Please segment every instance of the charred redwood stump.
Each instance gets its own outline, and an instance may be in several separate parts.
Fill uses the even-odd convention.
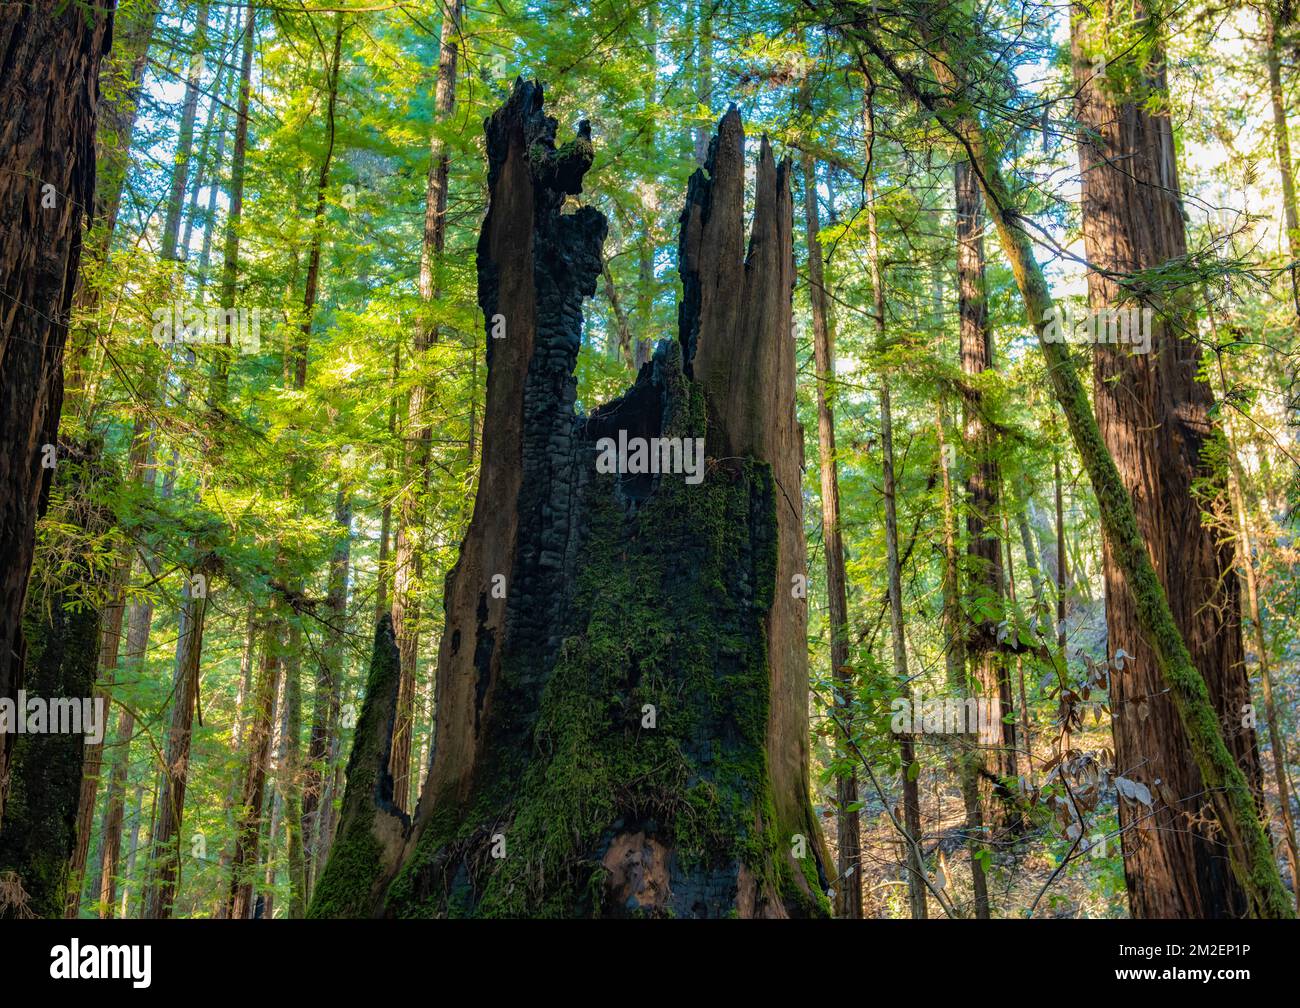
[[[384,857],[385,818],[362,843],[375,857],[345,884],[358,897],[376,894],[368,912],[397,916],[779,916],[828,914],[824,853],[808,797],[807,682],[801,489],[802,437],[795,416],[792,223],[788,162],[777,166],[765,140],[760,155],[752,237],[745,256],[743,130],[734,108],[721,122],[706,171],[692,177],[682,218],[680,339],[662,342],[626,395],[586,416],[574,412],[582,298],[594,293],[607,221],[594,208],[567,209],[593,159],[588,130],[557,149],[555,120],[543,114],[541,85],[522,82],[486,124],[491,201],[478,246],[479,296],[488,331],[489,367],[481,473],[472,520],[445,592],[446,621],[438,663],[436,743],[426,787],[400,857]],[[373,772],[348,783],[347,810],[355,786],[374,791]],[[359,733],[356,746],[380,751]]]

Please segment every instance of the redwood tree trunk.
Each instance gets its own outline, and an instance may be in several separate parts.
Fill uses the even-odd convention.
[[[205,594],[196,596],[188,587],[186,597],[180,611],[170,718],[164,753],[164,764],[159,775],[159,814],[152,833],[154,869],[145,897],[144,916],[151,919],[167,919],[172,914],[181,862],[181,832],[193,731],[193,719],[198,702],[206,599]]]
[[[1204,481],[1226,500],[1225,474],[1208,469],[1201,452],[1214,432],[1212,389],[1197,376],[1200,353],[1193,310],[1181,296],[1157,293],[1149,354],[1131,353],[1128,347],[1098,344],[1094,349],[1094,403],[1099,429],[1132,499],[1138,526],[1195,666],[1205,681],[1231,753],[1257,792],[1260,776],[1254,729],[1245,725],[1242,712],[1251,699],[1241,633],[1239,588],[1230,533],[1201,520],[1209,507],[1197,485]],[[1117,767],[1150,788],[1155,807],[1120,801],[1120,824],[1131,909],[1135,917],[1239,917],[1250,909],[1216,827],[1200,771],[1186,756],[1190,744],[1138,619],[1137,606],[1108,544],[1105,554],[1108,650],[1133,655],[1112,677],[1110,696]],[[1089,263],[1089,304],[1094,311],[1120,306],[1121,287],[1114,277],[1151,269],[1187,254],[1171,124],[1167,112],[1152,112],[1150,102],[1164,103],[1167,92],[1158,44],[1154,42],[1150,76],[1130,57],[1108,75],[1096,73],[1095,59],[1106,47],[1090,21],[1076,17],[1072,28],[1081,175],[1083,235]],[[1136,76],[1127,93],[1109,80]]]
[[[967,612],[965,648],[974,680],[1000,726],[1001,742],[986,755],[985,776],[991,779],[984,817],[990,828],[1013,829],[1018,826],[1014,792],[1007,783],[1018,776],[1016,725],[1004,718],[1014,706],[1009,669],[996,637],[1003,610],[1003,568],[998,530],[1000,475],[994,433],[985,415],[984,399],[980,386],[972,384],[963,390],[964,443],[970,456],[966,480],[967,514]],[[977,179],[967,160],[954,165],[960,358],[963,374],[977,378],[993,366],[993,343],[988,324],[981,196]]]
[[[854,670],[849,666],[847,588],[840,518],[840,501],[834,418],[834,346],[824,282],[815,161],[807,154],[802,157],[809,293],[814,343],[823,547],[825,555],[827,604],[830,627],[830,660],[837,696],[838,719],[846,736],[852,738],[856,690]],[[845,744],[841,756],[848,766],[836,775],[837,849],[836,914],[841,918],[860,919],[862,914],[860,815],[856,807],[858,796],[855,756]]]
[[[249,756],[244,768],[240,803],[237,807],[236,839],[231,872],[231,885],[224,916],[230,919],[246,919],[252,907],[253,883],[257,868],[262,809],[274,730],[273,721],[280,682],[281,660],[279,644],[283,627],[281,618],[273,616],[264,632],[262,657],[259,666],[246,745]]]
[[[391,752],[395,804],[408,811],[414,784],[418,784],[418,765],[412,782],[411,754],[415,712],[417,659],[419,652],[421,579],[423,566],[422,530],[425,523],[421,513],[428,490],[436,391],[430,378],[414,383],[407,407],[407,481],[414,486],[400,497],[394,550],[392,616],[401,659],[401,674],[396,731]],[[440,276],[446,237],[447,196],[450,173],[450,152],[441,132],[448,126],[455,111],[458,51],[463,0],[452,0],[446,11],[441,29],[439,65],[435,95],[435,125],[430,154],[418,293],[427,311],[434,311],[441,294]],[[439,339],[439,326],[423,318],[415,333],[413,363],[417,372],[428,372],[427,352]]]
[[[99,65],[110,44],[113,1],[87,8],[76,5],[14,4],[0,21],[0,107],[5,110],[0,135],[0,251],[0,465],[0,609],[0,698],[17,698],[26,647],[21,628],[26,587],[33,556],[35,521],[44,508],[52,469],[41,466],[46,445],[54,445],[62,399],[62,358],[82,242],[82,224],[95,191],[95,132]],[[0,824],[3,818],[12,735],[0,736]]]
[[[93,603],[99,594],[109,592],[110,571],[93,567],[84,557],[81,538],[101,536],[108,530],[112,516],[103,501],[112,490],[112,475],[100,464],[101,445],[59,444],[60,461],[52,512],[61,527],[79,530],[54,547],[52,554],[78,557],[71,564],[37,565],[28,600],[23,631],[30,642],[24,686],[28,701],[15,712],[22,719],[35,698],[41,698],[48,712],[39,732],[17,736],[9,768],[11,794],[5,822],[0,828],[0,874],[13,873],[26,894],[26,910],[40,918],[62,917],[81,880],[71,861],[78,845],[78,819],[86,746],[95,740],[94,724],[106,731],[107,713],[100,694],[97,714],[82,703],[95,693],[101,629],[101,609]],[[51,530],[50,535],[65,539],[64,532]],[[66,711],[55,723],[56,707]]]
[[[576,140],[555,148],[556,121],[543,115],[541,85],[519,81],[510,100],[487,121],[490,204],[479,245],[480,301],[488,327],[489,367],[482,464],[473,517],[445,592],[446,624],[440,646],[435,754],[414,824],[399,853],[377,829],[341,832],[326,873],[345,872],[342,891],[362,894],[360,910],[397,916],[578,915],[776,916],[827,913],[825,858],[807,794],[807,679],[804,601],[791,588],[805,570],[800,488],[801,434],[794,413],[792,205],[788,162],[778,167],[763,142],[749,255],[744,257],[744,163],[740,115],[729,111],[710,150],[709,171],[691,177],[679,254],[685,289],[679,342],[663,342],[624,397],[584,417],[573,412],[582,298],[595,292],[606,220],[590,206],[561,214],[565,196],[578,193],[594,152],[584,123]],[[630,437],[705,438],[710,465],[697,484],[678,471],[661,475],[598,471],[597,442]],[[349,781],[345,815],[357,787],[374,788],[374,773]],[[356,744],[378,759],[383,747],[360,731]],[[491,338],[495,316],[505,320],[505,338]],[[318,898],[314,914],[339,914]],[[348,858],[360,841],[370,854]]]

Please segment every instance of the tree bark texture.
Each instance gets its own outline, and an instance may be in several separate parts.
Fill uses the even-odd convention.
[[[96,595],[109,593],[110,571],[93,568],[78,551],[81,536],[103,536],[113,519],[103,499],[114,477],[100,462],[101,446],[66,442],[59,444],[60,458],[51,508],[61,525],[77,528],[76,538],[49,551],[59,561],[36,566],[24,621],[24,636],[29,643],[23,688],[24,703],[13,712],[29,733],[16,734],[10,762],[10,801],[0,835],[0,874],[14,873],[26,894],[24,912],[43,918],[62,918],[72,888],[80,885],[80,877],[72,873],[71,861],[78,844],[78,820],[86,744],[93,734],[91,718],[98,717],[99,730],[106,730],[107,712],[101,696],[97,715],[82,702],[94,698],[99,655],[102,608]],[[46,712],[39,729],[31,718],[33,704]],[[65,565],[62,559],[65,550],[74,557]]]
[[[565,212],[594,156],[587,127],[558,148],[539,84],[520,80],[509,100],[486,121],[490,202],[478,249],[480,303],[488,330],[489,368],[480,480],[471,523],[447,583],[437,682],[436,740],[426,787],[400,854],[359,864],[341,888],[388,916],[825,916],[828,866],[808,798],[806,615],[794,578],[805,573],[800,487],[801,437],[794,410],[792,203],[788,162],[777,165],[766,142],[761,145],[752,236],[745,256],[743,129],[734,108],[723,118],[705,171],[692,176],[682,217],[680,342],[663,341],[623,397],[584,416],[574,413],[582,299],[595,292],[607,222],[589,206]],[[625,437],[704,438],[708,464],[699,483],[683,475],[600,471],[598,442]],[[373,791],[373,774],[349,781],[345,813],[358,786]],[[350,846],[341,832],[326,877]],[[319,893],[313,913],[333,915]],[[506,324],[504,338],[492,338],[494,321]]]
[[[95,132],[99,66],[111,43],[112,2],[86,9],[77,5],[15,4],[0,23],[0,107],[6,111],[0,134],[0,288],[0,483],[6,490],[0,497],[0,697],[15,698],[22,679],[25,644],[21,628],[26,587],[33,556],[35,523],[45,506],[52,469],[41,466],[46,444],[54,446],[63,393],[62,359],[86,219],[95,193]],[[3,824],[8,757],[15,736],[0,736],[0,820]]]
[[[1149,355],[1105,343],[1094,346],[1094,406],[1101,434],[1133,502],[1137,524],[1192,660],[1207,686],[1229,749],[1258,796],[1260,771],[1255,735],[1243,715],[1251,699],[1242,638],[1240,593],[1231,530],[1216,528],[1202,516],[1214,509],[1227,514],[1225,472],[1211,470],[1202,451],[1215,435],[1211,386],[1197,377],[1201,346],[1195,335],[1195,316],[1182,295],[1156,293]],[[1139,621],[1136,602],[1108,543],[1103,555],[1109,651],[1132,655],[1111,677],[1110,697],[1117,766],[1150,788],[1155,806],[1120,801],[1120,825],[1131,909],[1135,917],[1239,917],[1248,911],[1247,897],[1233,876],[1199,768],[1185,757],[1190,744]],[[1171,123],[1167,111],[1153,110],[1148,95],[1163,104],[1167,92],[1160,52],[1126,95],[1116,82],[1140,71],[1132,63],[1113,60],[1109,73],[1097,73],[1096,54],[1105,49],[1096,19],[1075,17],[1072,31],[1084,241],[1089,263],[1089,305],[1095,311],[1119,307],[1123,288],[1115,277],[1155,268],[1186,255],[1187,250]],[[1208,486],[1223,506],[1211,509],[1200,486]]]

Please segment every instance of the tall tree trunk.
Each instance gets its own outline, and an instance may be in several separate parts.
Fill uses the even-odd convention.
[[[206,586],[194,588],[195,578],[207,578],[202,571],[192,570],[187,573],[186,596],[179,615],[171,712],[159,789],[161,800],[153,833],[153,874],[145,898],[144,916],[151,918],[170,918],[175,898],[180,866],[181,829],[192,739],[193,720],[198,707],[204,620],[206,612]]]
[[[655,306],[657,287],[655,272],[656,230],[659,211],[658,192],[654,180],[643,180],[637,194],[638,210],[636,311],[637,337],[632,364],[636,371],[649,360],[657,337],[655,326]],[[657,131],[654,117],[657,103],[659,22],[660,18],[659,0],[649,0],[644,7],[644,31],[646,63],[643,69],[642,120],[640,135],[640,151],[644,164],[652,164],[656,155]]]
[[[308,915],[315,918],[343,918],[371,916],[382,898],[385,876],[376,866],[397,864],[411,820],[395,803],[390,751],[395,732],[397,700],[400,687],[400,657],[392,629],[391,615],[384,612],[377,625],[363,708],[355,729],[354,742],[346,771],[347,787],[339,822],[337,843],[323,869]]]
[[[101,258],[106,255],[119,214],[129,163],[129,155],[139,108],[139,97],[159,17],[159,3],[155,0],[133,3],[115,23],[113,42],[106,70],[112,77],[111,85],[103,88],[98,111],[99,140],[97,157],[96,212],[103,224],[97,249]],[[108,82],[101,76],[101,85]]]
[[[111,917],[115,907],[127,778],[130,762],[130,747],[135,728],[134,714],[123,708],[118,719],[116,739],[118,750],[110,776],[105,802],[105,811],[101,826],[102,841],[101,845],[97,910],[101,917]],[[152,616],[152,605],[146,601],[132,604],[128,621],[127,644],[124,671],[138,671],[142,668]]]
[[[1056,627],[1057,645],[1064,657],[1067,637],[1065,620],[1066,620],[1069,585],[1067,558],[1063,484],[1060,453],[1059,449],[1054,452],[1053,463],[1054,498],[1056,525],[1056,536],[1054,546],[1054,577],[1056,589]]]
[[[41,462],[55,446],[63,391],[62,361],[70,308],[81,254],[83,220],[95,194],[95,140],[99,66],[111,42],[113,2],[90,8],[41,4],[13,6],[0,24],[0,51],[6,54],[0,77],[0,108],[5,109],[5,126],[0,132],[0,216],[6,223],[0,234],[0,345],[0,484],[6,488],[0,503],[0,699],[16,703],[26,648],[21,626],[27,582],[33,558],[35,522],[45,507],[53,468]],[[10,757],[15,735],[0,734],[0,821],[3,825]]]
[[[172,913],[180,870],[182,822],[192,740],[193,719],[199,702],[199,685],[206,600],[206,572],[196,569],[188,572],[185,598],[180,611],[170,718],[164,751],[164,762],[159,779],[160,802],[151,841],[153,870],[145,896],[143,916],[150,919],[168,919]]]
[[[290,884],[289,917],[300,920],[306,914],[307,884],[305,837],[308,833],[302,803],[303,772],[301,753],[302,706],[301,697],[301,628],[296,620],[290,625],[290,641],[284,661],[286,716],[281,794],[284,802],[284,826],[288,856]],[[339,11],[336,15],[332,54],[325,58],[326,92],[325,125],[327,141],[317,178],[314,214],[308,253],[302,322],[293,350],[293,387],[301,393],[306,385],[310,340],[319,288],[328,192],[336,141],[336,115],[341,63],[342,42],[346,26],[345,15]],[[290,466],[289,499],[296,499],[302,481],[301,458],[295,457]],[[294,584],[294,592],[301,592],[302,584]]]
[[[697,0],[697,21],[696,97],[699,105],[706,109],[711,108],[713,92],[713,69],[712,60],[714,8],[710,8],[708,0]],[[707,163],[710,130],[702,124],[695,129],[695,156],[697,164],[702,167]]]
[[[105,502],[113,490],[114,476],[102,466],[100,446],[60,442],[58,471],[54,485],[56,527],[50,534],[67,539],[51,549],[51,555],[75,557],[71,562],[40,565],[34,571],[24,624],[24,638],[30,642],[24,686],[27,695],[5,719],[11,727],[25,728],[14,743],[8,768],[10,793],[5,822],[0,829],[0,875],[11,873],[25,894],[25,907],[0,909],[0,916],[23,911],[44,918],[64,916],[68,902],[80,893],[80,877],[72,873],[86,744],[101,740],[106,723],[102,694],[83,704],[94,693],[101,639],[101,609],[96,598],[108,592],[111,574],[89,562],[82,539],[102,536],[110,527],[112,517]],[[45,712],[37,724],[29,706],[42,704]],[[74,527],[75,533],[56,531]]]
[[[1018,689],[1018,751],[1024,761],[1024,773],[1021,778],[1034,786],[1034,760],[1029,716],[1023,655],[1018,652],[1015,657],[1016,669],[1014,684]],[[1015,621],[1008,626],[1019,626],[1023,621],[1015,583],[1015,561],[1011,535],[1009,518],[1004,512],[1002,521],[1003,541],[1005,545],[1005,570],[1007,574],[1006,592],[1011,610],[1015,615]]]
[[[161,256],[165,261],[178,259],[177,247],[188,180],[198,102],[207,51],[209,2],[205,0],[198,0],[194,32],[191,38],[190,58],[187,71],[180,123],[162,235]]]
[[[280,670],[279,637],[283,623],[274,606],[263,628],[262,653],[252,695],[251,715],[245,727],[248,757],[241,768],[236,807],[235,842],[231,863],[231,885],[223,916],[233,919],[245,919],[251,908],[253,877],[255,873],[271,731]],[[229,208],[225,227],[220,304],[233,305],[239,276],[241,227],[250,104],[252,58],[255,38],[256,9],[251,1],[245,6],[239,92],[230,179]],[[223,409],[227,398],[229,360],[219,347],[213,365],[208,407],[214,414]]]
[[[86,375],[87,357],[94,343],[93,314],[101,295],[99,272],[106,264],[125,185],[140,91],[158,16],[157,0],[130,5],[115,21],[112,46],[101,72],[97,117],[95,201],[94,220],[87,236],[87,249],[78,273],[74,304],[82,322],[71,331],[65,363],[65,387],[68,404],[78,404]]]
[[[1225,741],[1214,702],[1182,636],[1138,525],[1133,501],[1103,439],[1066,346],[1048,335],[1054,307],[1047,280],[1033,253],[1032,240],[1021,217],[1025,209],[1006,178],[990,133],[944,90],[958,87],[944,37],[932,23],[913,19],[911,27],[934,55],[931,65],[936,81],[929,83],[903,69],[860,13],[846,9],[842,28],[887,68],[899,85],[955,138],[976,168],[988,212],[1019,287],[1029,321],[1038,336],[1052,387],[1099,503],[1099,514],[1108,549],[1137,603],[1138,630],[1151,647],[1161,686],[1172,701],[1221,830],[1220,843],[1228,854],[1234,876],[1248,896],[1250,912],[1261,917],[1293,918],[1293,911],[1259,815],[1254,788]],[[963,12],[951,7],[946,15],[959,19],[954,28],[966,34],[972,29]]]
[[[794,411],[792,204],[786,162],[778,168],[766,143],[761,144],[752,240],[744,262],[744,137],[737,112],[724,116],[709,162],[690,182],[679,256],[685,287],[680,343],[666,344],[624,398],[579,421],[573,412],[582,297],[594,294],[607,222],[591,206],[561,215],[565,196],[578,193],[594,153],[585,123],[576,140],[555,149],[556,121],[543,115],[541,86],[523,81],[487,123],[490,203],[479,244],[480,303],[489,326],[489,367],[481,474],[471,524],[448,582],[437,682],[437,735],[432,767],[398,865],[373,828],[367,854],[342,834],[328,866],[352,865],[341,884],[369,909],[396,916],[522,914],[745,916],[827,913],[825,857],[808,798],[806,611],[793,589],[806,570],[801,527],[800,434]],[[701,475],[610,472],[595,465],[602,437],[705,437],[713,472],[688,466],[685,445],[677,466]],[[507,338],[490,338],[491,319],[506,319]],[[382,749],[359,733],[356,745]]]
[[[952,695],[965,701],[971,694],[965,656],[966,624],[961,611],[957,521],[951,468],[947,460],[956,458],[955,450],[949,452],[945,432],[945,419],[941,401],[936,425],[941,455],[944,543],[944,563],[942,583],[946,681]],[[975,745],[976,739],[970,732],[962,732],[956,740],[955,764],[966,817],[964,828],[970,859],[975,915],[977,919],[989,919],[990,908],[985,867],[987,840],[979,790],[979,773],[984,761]]]
[[[1300,911],[1300,853],[1297,848],[1296,830],[1291,809],[1291,787],[1286,765],[1286,750],[1279,723],[1279,714],[1273,695],[1273,674],[1270,667],[1268,646],[1265,637],[1260,605],[1250,524],[1242,487],[1242,473],[1233,447],[1229,445],[1229,456],[1232,469],[1231,488],[1241,547],[1241,565],[1246,585],[1250,619],[1253,632],[1273,760],[1274,777],[1283,827],[1283,839],[1295,897]]]
[[[352,509],[350,490],[341,482],[336,494],[335,521],[341,535],[330,561],[323,646],[318,668],[303,797],[303,827],[307,848],[308,897],[315,877],[323,866],[328,834],[332,797],[333,758],[340,727],[339,722],[347,615]]]
[[[110,580],[110,601],[103,612],[96,693],[104,705],[107,717],[121,649],[123,620],[126,611],[125,592],[133,564],[133,544],[128,539],[119,546],[119,558]],[[99,782],[103,771],[103,739],[96,743],[88,741],[84,749],[84,766],[76,829],[77,843],[69,868],[71,882],[65,916],[75,918],[79,912]],[[130,485],[142,484],[151,491],[153,485],[152,472],[148,467],[151,440],[147,420],[138,415],[133,428],[128,455]],[[104,856],[106,839],[101,832],[100,857]],[[95,892],[97,896],[101,868],[95,875]],[[111,806],[111,787],[110,796],[105,802],[106,813]],[[151,384],[146,382],[147,394],[152,397]],[[122,717],[131,717],[124,710]]]
[[[97,741],[87,740],[83,748],[83,768],[75,829],[76,841],[69,865],[69,883],[64,916],[73,920],[79,915],[82,898],[99,782],[102,773],[104,741],[102,737]],[[104,736],[108,732],[107,721],[111,697],[109,691],[114,679],[119,652],[125,606],[123,594],[131,566],[130,548],[122,548],[120,558],[109,577],[107,603],[102,613],[95,693],[96,701],[103,705],[105,721]]]
[[[123,880],[121,903],[118,913],[123,919],[129,915],[131,892],[130,880],[134,877],[137,856],[139,848],[139,836],[143,819],[144,785],[139,783],[135,789],[135,793],[128,837],[126,862]],[[112,916],[111,912],[102,916]]]
[[[271,756],[275,709],[280,683],[281,656],[279,652],[283,620],[273,615],[264,632],[261,659],[254,688],[252,714],[246,741],[249,758],[245,764],[240,803],[237,809],[235,852],[232,861],[231,884],[225,917],[238,920],[247,918],[252,908],[253,883],[256,872],[267,771]]]
[[[1201,458],[1214,430],[1212,389],[1197,376],[1200,358],[1194,311],[1183,293],[1155,295],[1150,354],[1130,353],[1127,347],[1099,343],[1094,349],[1094,402],[1099,429],[1133,503],[1137,525],[1170,602],[1173,616],[1226,733],[1226,744],[1257,796],[1260,777],[1254,730],[1244,723],[1243,712],[1251,700],[1240,625],[1240,594],[1231,535],[1205,520],[1204,484],[1226,502],[1226,479]],[[1109,652],[1133,655],[1111,677],[1110,699],[1117,765],[1151,788],[1154,807],[1121,801],[1119,817],[1131,909],[1134,917],[1240,917],[1250,909],[1247,893],[1234,877],[1206,796],[1207,783],[1195,763],[1185,759],[1190,744],[1139,621],[1137,604],[1109,543],[1103,551]],[[1142,68],[1134,57],[1112,54],[1101,75],[1094,64],[1106,47],[1099,15],[1071,19],[1084,237],[1089,264],[1089,303],[1094,313],[1119,307],[1125,290],[1118,278],[1162,266],[1187,252],[1162,52],[1155,37],[1144,40]]]
[[[905,693],[910,692],[903,611],[892,431],[892,410],[887,361],[882,361],[879,373],[879,400],[882,460],[882,493],[885,511],[888,593],[894,680]],[[907,872],[910,911],[913,919],[924,919],[928,916],[925,869],[921,854],[920,802],[918,781],[920,765],[916,758],[914,740],[910,731],[898,734],[903,794],[903,827],[902,844]],[[877,352],[883,356],[888,352],[885,318],[884,274],[881,255],[873,176],[876,138],[875,123],[874,84],[869,82],[863,96],[866,164],[870,166],[863,177],[863,199],[867,217],[869,274],[873,293],[873,318]]]
[[[240,87],[239,80],[232,75],[227,98],[221,104],[216,123],[216,143],[211,182],[208,187],[207,205],[203,215],[203,232],[197,266],[197,297],[202,301],[210,279],[211,254],[217,213],[222,166],[224,161],[230,111],[229,100]],[[243,44],[248,40],[242,28],[234,45],[232,60],[239,55]],[[184,242],[188,249],[189,239],[188,232]],[[234,14],[237,23],[239,14]],[[232,182],[232,197],[234,191]]]
[[[905,632],[902,608],[901,565],[899,557],[892,431],[892,415],[888,374],[882,369],[879,392],[882,452],[882,494],[884,498],[890,618],[894,677],[907,690],[908,677]],[[925,871],[921,849],[921,822],[918,778],[921,767],[916,757],[912,733],[899,733],[899,742],[903,795],[904,829],[902,838],[906,866],[911,918],[924,919],[928,917]]]
[[[253,0],[248,0],[244,14],[239,94],[236,115],[236,126],[230,174],[229,205],[226,218],[221,283],[219,304],[225,308],[234,307],[239,274],[242,214],[250,103],[252,58],[255,43],[256,9]],[[227,348],[217,347],[213,361],[207,408],[218,417],[227,403],[229,361]]]
[[[198,291],[200,299],[206,284],[206,271],[210,254],[210,238],[215,218],[213,209],[224,151],[224,137],[227,119],[227,111],[235,76],[227,73],[227,60],[237,56],[242,35],[242,31],[233,41],[229,53],[222,51],[219,55],[221,62],[214,75],[211,85],[211,94],[194,172],[189,184],[188,210],[184,217],[184,226],[180,241],[180,258],[188,259],[195,223],[202,220],[204,233],[203,250],[199,264]],[[238,12],[232,7],[227,9],[221,33],[222,40],[229,38],[232,22],[237,23]],[[209,189],[208,210],[205,216],[200,210],[199,195],[205,186]],[[209,158],[209,152],[215,138],[216,142],[215,157]]]
[[[1006,717],[1014,707],[1011,679],[1005,658],[1000,651],[996,628],[1003,618],[1003,568],[998,530],[1000,471],[996,456],[996,438],[985,414],[986,407],[980,379],[983,373],[993,368],[993,342],[988,323],[983,232],[978,182],[968,162],[959,160],[954,167],[960,361],[963,374],[972,378],[963,397],[964,443],[971,455],[966,477],[968,585],[966,603],[967,621],[965,650],[982,699],[991,706],[991,717],[1000,727],[1001,741],[988,755],[984,775],[992,780],[984,815],[988,826],[1000,832],[1019,828],[1015,789],[1008,783],[1018,777],[1016,725]]]
[[[397,400],[394,396],[390,401],[387,427],[388,437],[383,453],[384,465],[384,502],[381,509],[380,534],[376,567],[376,597],[375,626],[387,614],[391,617],[389,590],[392,574],[391,570],[390,549],[392,514],[392,488],[395,477],[395,465],[394,452],[391,447],[397,436]],[[399,383],[401,371],[401,338],[395,338],[391,376],[394,387]]]
[[[1267,3],[1267,34],[1265,42],[1265,59],[1268,75],[1273,137],[1277,160],[1282,199],[1283,221],[1291,263],[1290,270],[1293,306],[1296,316],[1294,326],[1300,332],[1300,215],[1298,217],[1294,170],[1290,147],[1289,126],[1282,82],[1278,32],[1283,26],[1280,13],[1273,3]],[[1300,890],[1300,882],[1295,882],[1296,887]]]
[[[130,763],[130,744],[135,731],[134,713],[124,707],[118,717],[117,744],[120,748],[111,773],[105,799],[99,874],[99,890],[98,911],[101,916],[111,916],[115,905],[127,776]],[[127,610],[127,628],[123,670],[127,680],[143,675],[153,618],[153,602],[145,595],[132,601]],[[152,438],[151,434],[139,438],[134,449],[141,455],[139,480],[146,493],[151,493],[156,481],[156,464],[151,460]],[[140,554],[142,573],[149,578],[157,578],[159,570],[151,548],[145,547]],[[170,496],[174,481],[169,478],[164,480],[160,493],[162,500]]]
[[[281,799],[290,888],[288,917],[301,920],[306,914],[306,875],[305,830],[302,809],[302,763],[301,750],[302,708],[301,667],[302,629],[295,619],[288,627],[288,639],[283,664],[284,686],[281,751],[277,781],[277,793]],[[275,846],[273,841],[268,847],[268,863]],[[275,834],[274,822],[271,828],[271,836]]]
[[[832,396],[835,382],[833,336],[830,330],[824,284],[815,162],[809,154],[802,155],[808,278],[814,342],[823,546],[825,557],[831,664],[840,724],[848,737],[852,738],[854,721],[853,710],[857,691],[854,673],[849,664],[847,590],[840,518],[840,504]],[[847,744],[841,756],[849,768],[836,775],[838,879],[835,886],[837,917],[856,919],[862,918],[860,818],[857,807],[856,755],[849,755]]]
[[[1044,625],[1046,614],[1045,587],[1044,571],[1029,522],[1028,513],[1033,501],[1022,486],[1013,490],[1013,511],[1031,585],[1034,602],[1033,625],[1041,629]],[[1028,769],[1032,771],[1032,764]]]
[[[1300,911],[1300,856],[1291,805],[1292,786],[1287,767],[1287,754],[1273,691],[1273,676],[1261,609],[1255,563],[1255,544],[1251,529],[1251,519],[1245,492],[1245,477],[1231,420],[1224,417],[1225,452],[1229,469],[1229,490],[1239,544],[1237,554],[1247,591],[1246,596],[1259,669],[1260,685],[1264,701],[1280,815],[1283,826],[1283,839],[1295,900]],[[1221,357],[1217,364],[1225,395],[1229,388]],[[1210,316],[1217,346],[1218,331],[1212,310]]]
[[[411,488],[399,499],[393,570],[393,624],[401,657],[401,685],[398,698],[397,724],[391,752],[395,802],[404,812],[410,808],[411,780],[411,751],[415,712],[416,678],[420,619],[419,596],[424,554],[420,544],[429,473],[435,392],[432,381],[423,377],[412,385],[408,407],[405,448],[407,481]],[[419,285],[419,294],[427,312],[432,313],[441,294],[440,274],[446,235],[446,215],[450,152],[442,132],[448,128],[455,110],[457,61],[463,0],[452,0],[443,19],[435,101],[435,120],[428,175]],[[416,329],[412,367],[421,376],[429,370],[428,349],[439,341],[439,327],[427,318]]]

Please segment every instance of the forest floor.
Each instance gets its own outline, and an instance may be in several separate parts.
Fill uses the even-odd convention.
[[[1119,843],[1116,834],[1117,796],[1114,787],[1108,788],[1090,819],[1108,840],[1093,851],[1073,854],[1062,869],[1061,863],[1072,847],[1061,835],[1059,823],[1035,824],[1017,838],[998,846],[991,858],[987,879],[993,918],[1123,918],[1129,915]],[[945,765],[939,762],[920,774],[924,852],[931,886],[941,889],[961,917],[974,917],[969,853],[965,846],[963,802]],[[904,918],[910,915],[902,846],[896,829],[877,796],[870,797],[862,809],[863,893],[866,918]],[[1101,749],[1111,745],[1109,724],[1105,720],[1072,740],[1075,749]],[[1281,849],[1282,825],[1276,813],[1271,828],[1285,884],[1292,884]],[[1264,773],[1264,799],[1270,811],[1278,810],[1277,790],[1271,773]],[[928,900],[930,917],[947,916],[933,894]],[[1266,734],[1260,737],[1262,766],[1271,767]],[[827,841],[833,846],[833,827]]]
[[[1111,842],[1097,848],[1096,853],[1074,854],[1062,869],[1060,864],[1072,846],[1061,837],[1057,823],[1034,823],[1018,835],[996,843],[986,873],[993,916],[1002,918],[1043,917],[1127,917],[1124,883],[1118,843]],[[974,917],[969,853],[965,841],[963,800],[943,762],[921,773],[922,839],[930,885],[942,891],[956,912],[951,916]],[[864,802],[862,824],[864,915],[869,918],[909,917],[907,885],[902,846],[896,828],[877,796]],[[1098,749],[1109,744],[1109,726],[1104,724],[1074,739],[1077,749]],[[1101,832],[1114,828],[1115,798],[1112,788],[1093,815]],[[948,916],[932,893],[929,899],[930,917]]]

